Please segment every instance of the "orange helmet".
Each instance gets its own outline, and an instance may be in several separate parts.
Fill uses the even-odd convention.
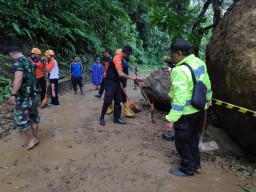
[[[122,49],[117,49],[116,51],[116,55],[120,54],[122,51]]]
[[[33,54],[41,55],[41,51],[37,48],[33,48],[31,51],[32,55]]]
[[[54,54],[55,53],[51,50],[47,50],[45,53],[45,56],[50,57],[48,56],[53,56]]]

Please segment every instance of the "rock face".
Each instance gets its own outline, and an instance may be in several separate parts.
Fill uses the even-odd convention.
[[[157,70],[150,74],[150,76],[146,79],[144,81],[142,85],[142,87],[150,101],[154,103],[154,105],[157,109],[169,112],[171,107],[171,98],[168,96],[169,90],[165,88],[157,82],[161,82],[163,85],[170,86],[171,86],[170,79],[170,74],[161,70]]]
[[[256,0],[241,0],[239,3],[233,6],[228,10],[223,19],[215,29],[212,37],[207,47],[207,54],[206,56],[209,74],[212,82],[212,87],[214,94],[214,98],[218,99],[240,106],[256,111],[256,37],[255,33],[256,25]],[[222,126],[231,136],[235,140],[246,150],[256,155],[256,118],[246,114],[240,113],[234,110],[227,109],[222,107],[215,107],[216,113]]]

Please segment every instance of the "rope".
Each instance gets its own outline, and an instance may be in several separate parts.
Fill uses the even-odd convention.
[[[215,105],[217,105],[222,106],[228,109],[232,109],[237,111],[241,113],[253,115],[251,116],[256,117],[256,111],[255,111],[242,107],[229,103],[213,98],[211,99],[213,100]],[[156,80],[154,79],[155,82],[161,85],[164,89],[169,90],[170,90],[171,87],[166,85],[162,83],[158,80]]]

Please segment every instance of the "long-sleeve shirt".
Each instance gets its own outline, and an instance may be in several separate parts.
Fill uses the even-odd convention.
[[[59,79],[59,69],[57,61],[53,58],[52,58],[46,62],[46,70],[49,74],[50,72],[50,74],[49,78],[52,79]]]
[[[165,116],[168,121],[174,122],[178,121],[181,116],[195,113],[199,111],[191,105],[191,102],[194,85],[193,84],[192,75],[188,67],[181,64],[185,63],[189,64],[192,68],[194,72],[197,81],[200,80],[206,85],[207,89],[206,99],[209,100],[213,97],[212,96],[211,83],[208,75],[206,65],[203,61],[191,54],[178,63],[177,63],[175,68],[172,70],[170,79],[172,84],[171,89],[169,95],[172,99],[172,107],[168,115]],[[205,109],[208,106],[206,105]]]
[[[43,76],[43,74],[42,69],[46,67],[45,66],[42,62],[37,59],[32,57],[28,57],[29,61],[36,66],[35,67],[36,78],[42,78]]]

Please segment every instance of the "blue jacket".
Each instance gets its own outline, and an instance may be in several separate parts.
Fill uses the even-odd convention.
[[[72,63],[70,67],[70,71],[71,75],[78,78],[82,77],[83,71],[81,63],[77,62],[79,63]]]

